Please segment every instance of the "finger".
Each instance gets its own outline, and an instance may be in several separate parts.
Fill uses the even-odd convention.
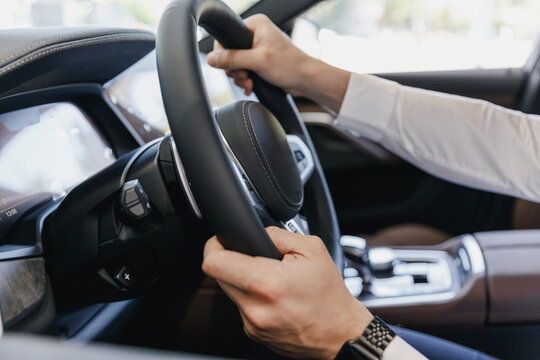
[[[241,88],[244,89],[244,93],[247,95],[250,95],[253,90],[253,82],[249,77],[248,79],[240,80],[235,79],[233,80],[236,85]]]
[[[248,72],[245,70],[226,70],[226,75],[231,78],[236,79],[242,80],[248,78]]]
[[[254,88],[254,84],[252,79],[250,78],[246,78],[248,79],[245,79],[243,88],[245,89],[246,95],[250,95]]]
[[[218,281],[218,283],[220,287],[233,302],[241,309],[241,306],[249,301],[248,299],[249,295],[246,292],[227,283],[222,281]]]
[[[208,240],[205,245],[204,250],[204,257],[205,259],[208,255],[217,251],[221,251],[225,250],[223,246],[219,241],[216,236],[214,236]]]
[[[241,80],[233,79],[234,83],[239,87],[245,90],[246,91],[250,91],[250,89],[248,87],[248,81],[247,79]]]
[[[214,251],[213,244],[209,244],[209,250],[205,251],[205,256],[202,267],[203,271],[208,275],[219,281],[225,282],[249,293],[256,291],[258,285],[266,281],[270,281],[269,275],[276,272],[276,268],[279,264],[278,260],[261,257],[254,257],[228,250],[220,250]]]
[[[257,28],[263,25],[267,24],[272,23],[268,17],[266,15],[262,14],[255,14],[244,19],[244,23],[248,29],[252,32],[255,32]]]
[[[280,253],[284,255],[290,253],[295,253],[302,254],[308,244],[307,236],[293,233],[289,231],[273,226],[266,228],[267,233]]]
[[[254,55],[253,50],[236,50],[221,49],[210,52],[207,56],[207,61],[210,66],[226,70],[235,70],[244,69],[253,70],[252,66],[256,63],[254,60]]]

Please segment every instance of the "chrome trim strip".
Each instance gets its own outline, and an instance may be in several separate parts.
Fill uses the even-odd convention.
[[[468,253],[470,265],[472,270],[472,273],[477,274],[484,274],[486,270],[485,263],[482,251],[478,242],[473,235],[467,234],[469,235],[464,235],[461,239],[463,246]]]
[[[169,138],[174,160],[178,173],[180,177],[181,184],[187,199],[193,212],[200,219],[204,218],[192,192],[189,183],[188,179],[179,154],[177,148],[176,143],[171,135]]]
[[[41,245],[38,244],[34,245],[17,245],[8,244],[0,246],[0,261],[14,260],[22,258],[37,257],[43,255]]]
[[[226,139],[220,128],[218,126],[218,131],[233,166],[233,169],[245,193],[253,206],[266,206],[262,198],[251,181],[247,173],[234,153],[232,149]]]
[[[299,136],[295,135],[286,135],[287,139],[295,160],[296,162],[296,158],[294,154],[294,150],[291,146],[291,144],[296,145],[299,151],[301,151],[304,156],[307,163],[306,168],[300,171],[300,176],[303,184],[305,184],[312,174],[314,170],[315,166],[312,153],[304,142]]]
[[[443,292],[439,293],[420,295],[406,296],[369,299],[364,300],[360,299],[366,307],[386,307],[395,306],[416,305],[427,304],[432,303],[443,302],[451,300],[456,297],[456,292]]]

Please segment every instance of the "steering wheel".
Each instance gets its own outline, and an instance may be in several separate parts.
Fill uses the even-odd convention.
[[[158,71],[164,104],[174,141],[189,184],[188,190],[193,211],[208,222],[225,248],[251,255],[281,259],[280,255],[263,227],[274,224],[291,231],[306,234],[312,233],[321,237],[338,268],[342,271],[344,261],[339,239],[340,235],[335,211],[322,168],[309,135],[290,96],[253,74],[254,90],[260,102],[238,102],[213,111],[206,92],[200,65],[197,37],[197,25],[203,27],[226,48],[251,49],[253,36],[239,16],[220,0],[174,0],[169,4],[160,21],[156,43]]]

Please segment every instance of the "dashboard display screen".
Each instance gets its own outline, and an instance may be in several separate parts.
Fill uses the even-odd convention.
[[[27,211],[44,200],[63,196],[72,188],[116,160],[112,150],[100,135],[87,116],[77,107],[70,103],[53,103],[0,114],[0,242],[11,225]]]
[[[119,109],[129,123],[144,142],[148,142],[165,134],[170,131],[162,99],[157,69],[155,52],[152,52],[107,84],[106,94],[114,105]],[[238,100],[258,100],[254,94],[247,96],[226,76],[224,71],[213,68],[208,65],[205,54],[201,53],[199,58],[209,100],[212,107],[219,107]]]

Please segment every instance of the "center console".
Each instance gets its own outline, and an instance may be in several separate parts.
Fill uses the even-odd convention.
[[[409,326],[450,325],[479,325],[532,321],[540,321],[540,231],[505,231],[499,232],[468,234],[451,239],[437,246],[421,247],[368,248],[364,239],[343,235],[341,242],[347,257],[347,266],[344,273],[347,288],[373,312],[390,322]]]

